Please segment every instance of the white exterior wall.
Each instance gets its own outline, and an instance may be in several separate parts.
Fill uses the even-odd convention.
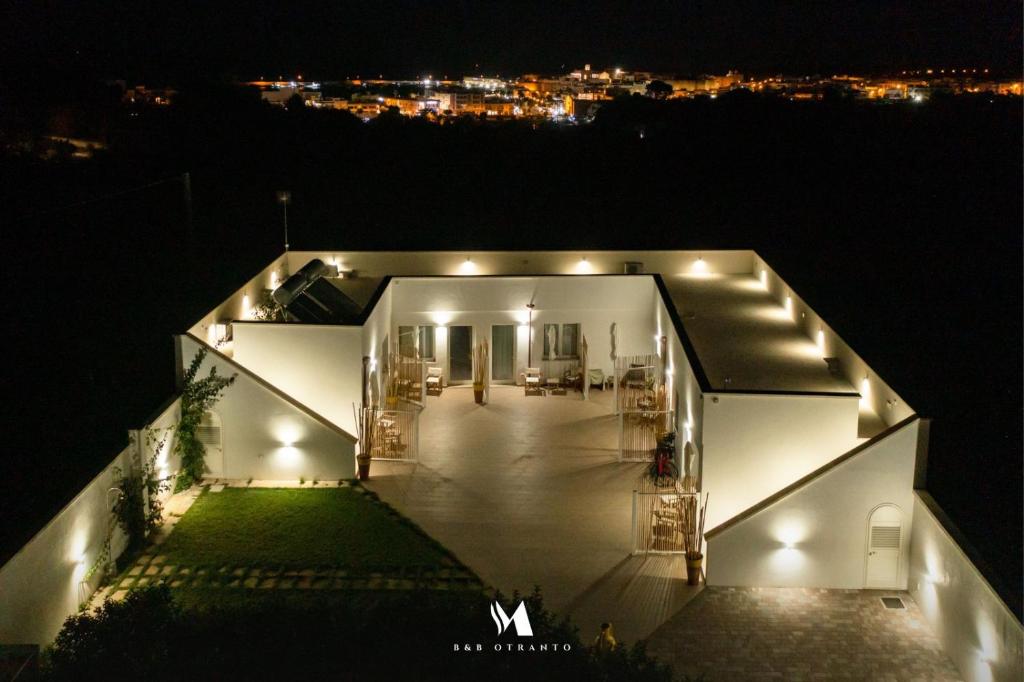
[[[101,551],[112,519],[111,509],[115,496],[106,492],[117,483],[113,470],[117,467],[124,469],[132,460],[134,446],[130,446],[123,451],[6,564],[0,570],[0,644],[47,644],[53,640],[66,618],[78,611],[78,606],[92,595],[100,580],[100,571],[85,585],[83,578]],[[111,554],[116,557],[123,551],[127,538],[116,526],[112,538]]]
[[[361,402],[363,327],[258,322],[254,323],[235,323],[234,328],[233,359],[262,378],[348,432],[355,434],[353,405]]]
[[[866,586],[869,517],[878,506],[888,504],[895,505],[902,513],[903,528],[896,588],[906,589],[909,563],[910,531],[914,519],[913,484],[919,421],[914,420],[748,517],[714,534],[707,541],[707,581],[710,586],[802,587],[861,589]],[[713,505],[717,492],[712,489],[710,500]]]
[[[91,597],[103,577],[103,568],[98,569],[87,583],[83,579],[101,553],[108,532],[112,527],[110,560],[120,557],[127,544],[127,537],[113,519],[112,508],[117,494],[108,492],[119,482],[114,469],[125,471],[137,461],[137,443],[130,443],[72,500],[0,569],[0,644],[49,644],[57,634],[66,618],[78,612],[79,606]],[[147,428],[161,429],[176,423],[180,414],[179,401],[174,400]],[[159,474],[165,476],[177,470],[176,463],[168,460],[172,442],[169,438],[157,463]]]
[[[1024,679],[1024,628],[918,495],[914,495],[914,524],[911,539],[911,549],[909,589],[930,626],[967,682],[987,682],[991,680],[1014,682]]]
[[[214,409],[222,419],[223,471],[211,471],[211,476],[234,479],[295,480],[299,478],[326,480],[353,478],[355,469],[355,438],[335,426],[324,417],[277,392],[271,386],[221,354],[210,350],[200,370],[203,377],[216,365],[218,374],[229,376],[238,373],[235,383],[226,390]],[[180,339],[183,366],[187,366],[201,346],[195,338],[183,335]]]
[[[668,336],[666,370],[666,382],[671,382],[670,389],[673,395],[678,395],[678,402],[675,406],[676,414],[677,452],[682,455],[684,445],[688,439],[693,444],[698,452],[694,462],[680,462],[686,474],[698,477],[698,489],[702,489],[700,485],[701,454],[703,450],[703,397],[701,389],[673,325],[664,302],[656,290],[654,305],[655,336]]]
[[[613,277],[426,278],[402,278],[392,282],[393,297],[391,339],[397,339],[398,326],[432,324],[437,326],[434,363],[444,368],[447,381],[449,365],[447,327],[466,325],[474,327],[474,344],[485,337],[490,342],[491,325],[516,324],[516,375],[527,366],[529,333],[527,304],[532,300],[536,306],[533,313],[533,365],[543,367],[543,324],[548,323],[580,323],[582,335],[587,336],[589,368],[601,368],[608,376],[614,372],[614,364],[611,355],[611,324],[616,322],[619,332],[619,355],[652,352],[654,330],[651,312],[655,290],[650,276]]]
[[[819,468],[857,445],[858,397],[791,395],[720,394],[705,394],[703,409],[703,490],[711,494],[705,528],[713,528]]]
[[[386,338],[391,344],[389,333],[391,325],[393,293],[393,281],[388,286],[382,294],[363,326],[363,356],[370,358],[369,373],[369,381],[371,385],[371,392],[375,391],[377,396],[382,395],[382,381],[380,369],[385,359],[384,343]],[[370,395],[371,402],[374,402],[374,396]]]

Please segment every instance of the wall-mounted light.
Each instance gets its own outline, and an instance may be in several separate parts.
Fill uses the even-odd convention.
[[[816,337],[816,344],[819,350],[824,358],[826,352],[825,343],[825,334],[823,329],[819,328]]]
[[[871,387],[869,378],[866,374],[861,382],[860,389],[861,396],[860,401],[861,406],[866,407],[868,406],[870,401]]]
[[[243,319],[249,319],[251,315],[252,310],[251,305],[251,301],[249,296],[247,293],[243,295],[242,304],[242,315]]]
[[[708,271],[708,264],[704,260],[702,256],[698,256],[697,260],[693,262],[691,266],[691,270],[696,274],[706,274]]]
[[[791,295],[787,295],[784,303],[784,307],[789,317],[792,318],[793,314],[793,303]]]
[[[576,274],[589,274],[593,272],[593,268],[590,262],[588,261],[586,256],[582,256],[576,265]]]
[[[465,275],[470,275],[475,274],[477,269],[475,264],[470,257],[466,257],[465,261],[460,265],[460,274]]]
[[[767,278],[767,273],[765,269],[762,269],[759,276],[761,284],[763,288],[767,289],[768,285]]]

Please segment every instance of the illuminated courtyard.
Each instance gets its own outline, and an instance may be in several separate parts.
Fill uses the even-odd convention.
[[[421,417],[420,458],[416,464],[373,461],[368,487],[442,543],[485,581],[506,593],[529,591],[540,584],[549,608],[572,616],[585,636],[593,635],[602,621],[611,619],[619,636],[634,640],[645,636],[683,604],[696,589],[685,586],[685,568],[682,556],[631,556],[632,492],[646,465],[617,462],[617,417],[612,414],[612,391],[592,390],[587,402],[577,393],[525,397],[523,387],[492,385],[489,404],[477,406],[468,387],[449,387],[439,398],[429,397]]]

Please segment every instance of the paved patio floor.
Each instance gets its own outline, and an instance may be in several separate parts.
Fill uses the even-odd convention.
[[[778,588],[734,588],[708,587],[650,637],[648,651],[672,665],[678,680],[686,676],[708,680],[800,680],[819,679],[940,681],[961,679],[908,594],[904,592]],[[881,596],[897,596],[906,604],[906,609],[885,609],[880,602]]]
[[[685,585],[685,568],[680,558],[664,556],[631,557],[632,490],[645,465],[617,462],[617,419],[612,413],[612,391],[593,390],[589,402],[572,392],[564,396],[525,397],[522,387],[493,386],[488,405],[476,406],[469,387],[450,387],[439,397],[429,397],[420,422],[420,460],[415,464],[373,461],[368,487],[450,549],[485,581],[506,593],[530,591],[536,583],[542,586],[548,608],[573,616],[586,640],[595,635],[602,620],[612,620],[619,638],[632,641],[646,636],[698,591]]]

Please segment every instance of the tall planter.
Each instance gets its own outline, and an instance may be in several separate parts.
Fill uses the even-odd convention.
[[[369,477],[371,458],[369,454],[364,454],[360,453],[357,457],[358,475],[359,480],[367,480]]]
[[[698,552],[696,553],[687,553],[686,557],[687,585],[700,585],[703,555]]]
[[[484,392],[486,387],[487,371],[489,359],[489,348],[488,343],[485,339],[475,346],[473,353],[474,357],[473,368],[473,383],[474,399],[477,404],[484,404]]]

